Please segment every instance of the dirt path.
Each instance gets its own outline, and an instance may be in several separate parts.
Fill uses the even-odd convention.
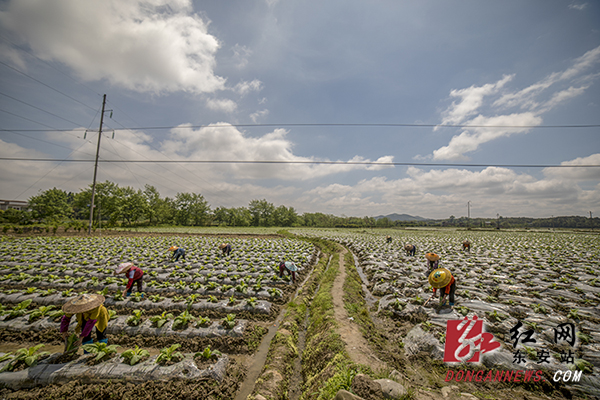
[[[369,366],[375,371],[385,369],[387,364],[375,357],[366,340],[360,331],[358,324],[349,319],[347,311],[344,306],[343,299],[343,285],[346,278],[346,273],[344,260],[344,256],[348,251],[344,248],[339,257],[339,272],[334,282],[332,290],[332,294],[334,306],[334,314],[339,326],[338,331],[346,345],[346,349],[352,361]]]

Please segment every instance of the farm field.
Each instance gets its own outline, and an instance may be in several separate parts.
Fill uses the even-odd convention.
[[[111,381],[118,396],[138,396],[144,390],[158,398],[168,392],[205,398],[234,398],[251,379],[253,398],[333,398],[330,382],[340,375],[325,376],[322,385],[316,385],[318,370],[326,371],[332,365],[401,382],[407,389],[402,398],[426,399],[426,392],[437,391],[445,384],[443,374],[435,384],[412,377],[412,365],[440,365],[443,358],[447,321],[478,316],[502,348],[484,358],[485,369],[543,369],[551,372],[568,368],[583,370],[583,381],[568,387],[582,396],[598,396],[600,362],[600,282],[598,278],[600,247],[597,235],[576,233],[397,230],[287,229],[292,235],[276,237],[279,229],[254,231],[250,228],[227,230],[165,230],[161,234],[91,237],[3,236],[0,242],[0,316],[1,353],[13,352],[0,362],[0,381],[5,387],[2,394],[40,398],[69,390],[93,398],[94,383]],[[319,353],[325,341],[316,331],[321,311],[316,309],[324,290],[332,297],[342,297],[331,285],[336,276],[331,266],[338,263],[348,271],[355,266],[364,281],[364,290],[351,295],[345,285],[343,298],[349,313],[353,308],[352,301],[365,302],[364,320],[373,320],[389,343],[381,345],[361,326],[372,351],[388,368],[378,372],[358,362],[338,362],[344,349]],[[108,327],[109,345],[121,346],[97,363],[80,351],[71,361],[62,356],[62,341],[58,331],[61,305],[79,293],[103,293],[112,316]],[[435,300],[427,302],[432,291],[427,281],[424,253],[433,251],[441,256],[440,266],[450,269],[458,281],[455,308],[438,314]],[[125,288],[124,276],[111,273],[119,263],[131,261],[144,270],[144,294],[123,298],[119,292]],[[279,261],[294,261],[300,268],[300,282],[291,286],[288,276],[277,278]],[[36,366],[13,362],[16,350],[24,346],[34,355],[50,349],[51,356],[41,356]],[[562,324],[574,324],[575,344],[555,343],[555,329]],[[521,322],[520,332],[531,330],[536,342],[514,344],[511,330]],[[122,352],[139,347],[150,352],[133,366]],[[187,250],[186,261],[170,262],[170,245],[179,245]],[[235,251],[224,257],[217,245],[229,241]],[[269,354],[256,371],[256,358],[266,344]],[[417,246],[417,255],[409,257],[403,249],[408,242]],[[473,245],[470,252],[462,251],[462,241],[469,239]],[[343,330],[340,320],[322,331]],[[559,356],[570,351],[574,359],[569,364]],[[524,359],[515,365],[515,352],[520,351]],[[568,398],[556,391],[547,398]],[[325,242],[339,244],[334,252]],[[538,399],[535,387],[529,398]],[[352,314],[358,326],[360,316]]]

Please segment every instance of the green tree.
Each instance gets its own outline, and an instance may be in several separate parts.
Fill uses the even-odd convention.
[[[248,208],[252,216],[252,226],[273,226],[273,213],[275,209],[274,205],[272,203],[268,203],[265,199],[261,200],[252,200],[249,204]]]
[[[146,200],[142,191],[138,189],[137,191],[131,187],[118,188],[116,191],[116,196],[115,203],[116,207],[115,212],[119,213],[123,223],[131,224],[135,223],[144,216],[148,207]]]
[[[174,201],[175,207],[175,222],[180,225],[191,225],[198,226],[206,224],[209,219],[209,215],[210,207],[202,195],[191,193],[177,193]]]
[[[106,182],[97,183],[96,187],[94,203],[94,221],[98,221],[99,217],[108,218],[111,225],[115,225],[120,217],[120,213],[117,202],[118,185],[109,181],[104,181]],[[75,206],[79,211],[80,218],[85,218],[89,217],[91,202],[91,184],[89,187],[79,192],[75,197]]]
[[[68,193],[56,187],[39,193],[38,195],[30,197],[28,201],[34,218],[39,220],[58,221],[71,216],[72,214],[72,209],[68,203]]]
[[[275,226],[289,227],[295,224],[298,218],[298,215],[293,207],[288,208],[282,205],[273,210],[273,222]]]

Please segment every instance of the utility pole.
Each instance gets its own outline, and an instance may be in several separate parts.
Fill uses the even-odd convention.
[[[467,204],[468,211],[468,215],[467,226],[470,227],[470,209],[471,201],[468,201]]]
[[[102,109],[100,121],[100,125],[98,135],[97,151],[96,152],[94,172],[91,198],[91,202],[89,223],[88,234],[91,234],[92,227],[93,221],[93,215],[95,194],[96,182],[98,162],[100,146],[101,139],[102,133],[103,120],[105,108],[106,100],[106,94],[104,94],[103,99]]]

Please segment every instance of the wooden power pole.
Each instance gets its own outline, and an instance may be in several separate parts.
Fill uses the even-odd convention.
[[[97,149],[95,159],[95,165],[94,170],[92,190],[91,199],[90,214],[89,223],[88,234],[91,234],[93,221],[93,217],[95,194],[96,182],[98,162],[102,131],[104,113],[105,109],[106,99],[106,94],[104,94],[103,99],[102,110],[101,114],[99,131],[98,136]]]

